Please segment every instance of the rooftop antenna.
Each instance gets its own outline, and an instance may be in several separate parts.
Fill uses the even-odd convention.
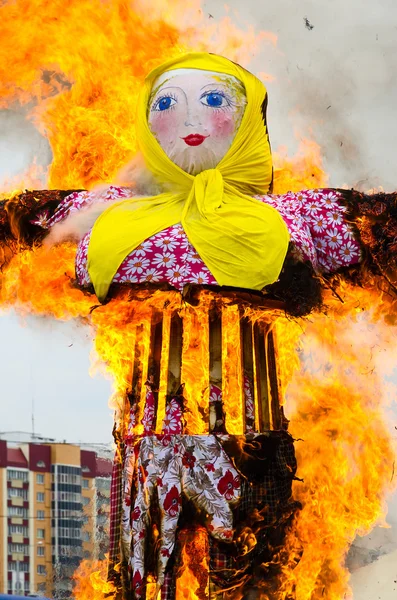
[[[32,365],[30,362],[30,370],[31,390],[31,412],[32,432],[32,440],[34,440],[35,436],[35,427],[34,408],[35,410],[34,401],[34,386],[32,370]]]

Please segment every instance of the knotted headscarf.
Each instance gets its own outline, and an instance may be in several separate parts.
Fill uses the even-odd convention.
[[[267,193],[272,180],[272,160],[267,130],[262,111],[267,94],[265,86],[253,75],[238,65],[223,57],[205,53],[189,53],[173,59],[153,70],[146,78],[138,103],[136,127],[138,143],[146,164],[157,180],[165,184],[171,191],[150,197],[126,199],[111,205],[97,220],[93,228],[88,251],[88,271],[99,300],[104,300],[114,276],[123,260],[144,241],[159,232],[177,223],[181,223],[189,240],[219,284],[258,290],[278,279],[287,250],[289,237],[285,223],[277,211],[252,196]],[[245,89],[247,102],[242,120],[231,146],[216,168],[203,171],[196,176],[188,174],[170,160],[149,129],[147,114],[153,83],[162,73],[180,68],[205,70],[233,76],[242,82]]]

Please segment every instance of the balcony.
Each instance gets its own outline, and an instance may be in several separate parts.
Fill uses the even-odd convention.
[[[11,505],[13,506],[17,506],[21,507],[23,506],[24,500],[22,497],[13,497],[8,499],[12,500],[11,501]]]
[[[19,479],[11,479],[10,481],[11,487],[16,488],[23,488],[24,481],[23,481]]]
[[[10,556],[12,556],[12,561],[18,561],[23,562],[24,560],[25,555],[22,553],[14,553]]]

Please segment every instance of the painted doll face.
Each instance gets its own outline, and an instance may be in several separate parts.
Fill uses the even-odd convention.
[[[155,82],[149,105],[148,122],[151,131],[171,161],[190,174],[194,175],[204,170],[216,167],[228,151],[240,124],[246,104],[245,92],[242,83],[232,76],[194,69],[180,69],[163,73]]]

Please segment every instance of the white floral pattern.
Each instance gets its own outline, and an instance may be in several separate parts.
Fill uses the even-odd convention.
[[[316,271],[326,272],[360,262],[360,244],[355,240],[352,229],[345,219],[345,208],[341,201],[341,195],[338,191],[330,189],[321,189],[276,195],[257,196],[257,199],[270,205],[277,209],[286,223],[291,239],[295,246],[294,253],[295,257],[301,260],[309,260]],[[216,280],[188,239],[182,225],[178,223],[158,233],[140,244],[121,264],[114,278],[114,282],[146,283],[167,282],[181,291],[186,284],[217,285]],[[53,216],[47,220],[45,215],[40,215],[40,224],[48,228],[65,218],[72,212],[88,206],[94,202],[104,202],[133,196],[130,189],[112,186],[101,193],[87,192],[75,192],[65,198]],[[90,239],[89,231],[79,244],[76,256],[76,276],[80,285],[85,286],[91,284],[87,268],[87,256]]]
[[[140,440],[137,470],[143,476],[138,478],[138,488],[132,515],[132,532],[133,554],[130,560],[133,573],[132,580],[136,598],[142,596],[142,586],[145,576],[145,540],[148,523],[152,495],[157,492],[161,515],[159,559],[157,570],[157,584],[159,588],[163,582],[165,569],[174,547],[177,525],[182,505],[182,492],[200,509],[208,515],[208,528],[213,536],[225,541],[231,541],[233,534],[233,519],[230,504],[236,503],[240,496],[240,482],[238,474],[216,438],[212,435],[204,436],[172,435],[167,444],[162,444],[162,436],[147,436]],[[211,469],[207,468],[211,463]]]
[[[337,190],[327,189],[314,189],[295,193],[289,192],[283,195],[269,195],[257,198],[273,206],[279,211],[287,226],[291,237],[291,242],[295,243],[295,255],[302,260],[309,260],[317,272],[327,272],[334,271],[344,266],[356,264],[361,260],[360,244],[354,238],[352,229],[345,219],[346,209],[341,200],[341,195]]]
[[[131,564],[132,582],[136,599],[143,595],[145,576],[145,541],[152,496],[157,493],[161,514],[160,548],[157,569],[157,586],[162,586],[166,566],[175,544],[177,524],[181,510],[183,493],[200,509],[208,515],[208,529],[214,537],[226,541],[231,541],[233,534],[233,520],[231,506],[240,498],[240,481],[238,473],[215,436],[183,435],[183,413],[177,398],[171,399],[167,406],[161,435],[154,435],[155,401],[151,386],[147,385],[146,399],[142,421],[144,428],[144,436],[134,436],[133,431],[136,422],[135,409],[131,410],[125,445],[122,506],[121,545],[123,558]],[[220,402],[219,388],[214,388],[211,395]],[[134,506],[131,505],[134,487],[136,492]]]

